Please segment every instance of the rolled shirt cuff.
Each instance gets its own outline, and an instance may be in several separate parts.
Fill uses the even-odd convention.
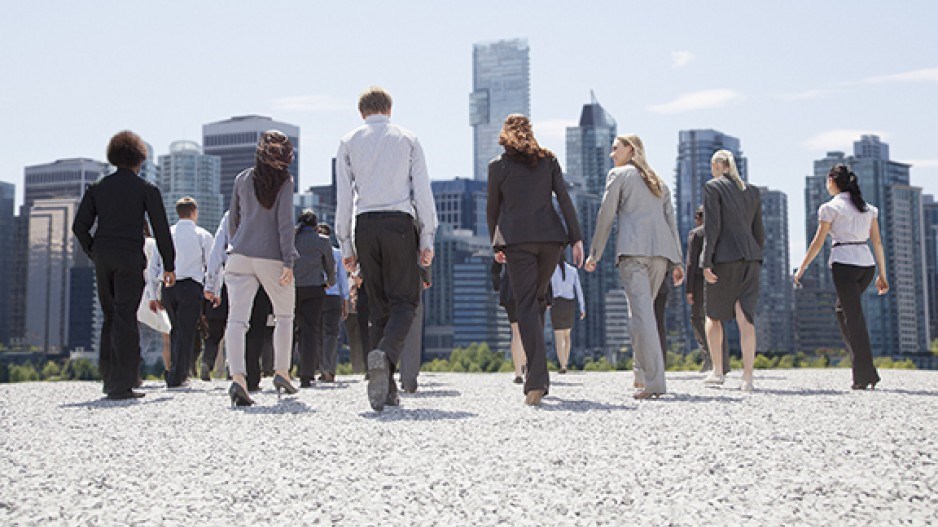
[[[343,259],[356,256],[353,244],[350,240],[344,241],[340,240],[339,242],[342,255]]]
[[[429,233],[421,233],[420,238],[420,250],[433,249],[434,247],[435,232],[431,232]]]

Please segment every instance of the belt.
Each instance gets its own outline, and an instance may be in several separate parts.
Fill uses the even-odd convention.
[[[360,214],[355,217],[365,219],[399,218],[412,218],[412,215],[406,212],[398,211],[375,211],[373,212],[365,212]]]
[[[851,241],[837,242],[833,243],[832,247],[835,247],[847,245],[866,245],[867,241],[865,240],[863,241]]]

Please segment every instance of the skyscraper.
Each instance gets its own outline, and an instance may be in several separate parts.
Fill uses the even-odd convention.
[[[938,338],[938,204],[931,195],[923,195],[923,220],[924,244],[928,290],[929,335],[931,339]]]
[[[577,210],[582,232],[588,237],[594,232],[596,220],[604,191],[607,173],[613,166],[609,153],[618,131],[616,123],[591,92],[591,101],[582,107],[578,126],[566,128],[566,176],[571,185],[570,193]],[[594,273],[581,273],[582,286],[586,303],[587,316],[584,320],[576,319],[572,333],[572,351],[603,349],[606,345],[606,292],[619,287],[614,254],[607,252],[607,257],[602,259]],[[613,245],[616,235],[614,226],[610,238]],[[590,238],[584,240],[585,250],[589,250]]]
[[[24,204],[27,212],[35,200],[64,198],[80,200],[88,186],[109,173],[111,168],[107,163],[85,158],[60,159],[52,163],[24,167]]]
[[[440,226],[445,225],[454,230],[468,230],[477,236],[488,237],[488,231],[486,215],[487,195],[487,187],[485,182],[481,181],[461,179],[457,178],[453,180],[431,181],[431,187],[437,211],[437,215]]]
[[[175,210],[175,205],[178,200],[187,196],[194,198],[198,205],[198,225],[212,233],[216,230],[223,214],[223,200],[220,191],[220,171],[221,161],[219,157],[214,155],[204,155],[200,146],[193,141],[176,141],[171,144],[169,154],[160,156],[157,183],[162,193],[164,205],[170,224],[179,220]]]
[[[708,129],[680,130],[675,173],[675,183],[672,190],[675,200],[675,211],[679,235],[685,242],[688,232],[695,227],[694,214],[698,206],[703,205],[703,187],[712,177],[710,159],[715,152],[722,149],[729,150],[733,155],[742,180],[748,182],[747,161],[742,152],[739,139],[716,130]],[[668,301],[669,310],[677,310],[681,312],[677,315],[670,313],[668,319],[684,320],[683,335],[683,349],[690,349],[690,343],[695,343],[690,322],[690,306],[683,302]],[[736,325],[728,325],[728,336],[731,347],[736,339]]]
[[[67,351],[70,314],[71,272],[72,267],[89,267],[90,265],[71,232],[71,226],[78,204],[78,199],[41,199],[33,202],[29,215],[29,251],[28,292],[26,308],[26,343],[36,347],[46,354],[57,355]],[[92,280],[90,287],[95,287]]]
[[[529,49],[526,39],[512,39],[477,44],[473,45],[473,90],[470,96],[470,123],[473,128],[474,154],[474,179],[486,181],[489,161],[503,151],[497,142],[504,118],[516,112],[530,117],[530,96]]]
[[[883,241],[890,291],[887,295],[879,296],[873,286],[864,293],[863,302],[874,355],[911,355],[927,353],[929,334],[928,293],[926,270],[925,238],[921,188],[910,185],[910,165],[890,160],[888,145],[874,135],[865,135],[854,143],[854,155],[846,156],[840,152],[831,152],[823,159],[815,163],[815,179],[808,184],[817,187],[833,165],[839,162],[847,163],[856,174],[864,197],[879,209],[879,223]],[[814,203],[806,203],[807,223],[816,225],[816,207]],[[825,290],[830,280],[828,275],[825,279],[822,269],[814,272]],[[818,258],[826,258],[829,253],[827,248]],[[826,267],[826,260],[822,260],[819,267]],[[811,229],[808,239],[815,233]]]
[[[6,248],[0,252],[0,282],[0,344],[8,345],[11,334],[11,320],[13,297],[13,285],[15,281],[13,277],[14,261],[16,250],[14,246],[15,221],[15,187],[12,183],[0,182],[0,247]]]
[[[482,253],[468,257],[463,263],[456,264],[453,269],[453,339],[455,347],[465,347],[473,343],[487,343],[491,350],[506,352],[510,350],[511,330],[505,311],[497,304],[498,293],[492,290],[490,273],[492,258],[489,253]]]
[[[795,341],[793,337],[794,325],[792,313],[794,309],[793,286],[790,273],[787,198],[783,192],[760,186],[765,240],[763,251],[763,260],[760,278],[760,296],[756,316],[757,342],[757,352],[793,352]]]
[[[205,155],[215,155],[221,158],[220,175],[221,179],[220,188],[223,198],[223,210],[227,210],[230,204],[234,180],[241,171],[254,166],[257,142],[261,133],[267,130],[276,129],[286,134],[294,146],[295,160],[288,168],[294,179],[294,193],[299,189],[299,128],[294,125],[276,121],[269,117],[254,115],[245,115],[203,125],[202,142]]]

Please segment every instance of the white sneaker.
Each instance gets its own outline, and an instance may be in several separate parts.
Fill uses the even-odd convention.
[[[754,382],[750,381],[743,380],[741,386],[740,385],[740,390],[744,392],[750,393],[754,391],[753,383]]]
[[[718,374],[714,371],[710,371],[709,375],[704,379],[704,385],[723,385],[725,381],[725,376],[721,374]]]

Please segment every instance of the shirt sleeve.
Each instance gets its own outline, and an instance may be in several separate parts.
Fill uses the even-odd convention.
[[[344,258],[355,257],[355,252],[352,237],[353,208],[352,185],[354,178],[351,168],[347,144],[343,140],[339,146],[336,158],[336,204],[335,233]]]
[[[331,244],[325,238],[321,238],[323,247],[324,247],[322,260],[324,269],[326,274],[326,283],[327,287],[332,287],[336,282],[338,273],[336,271],[337,267],[337,263],[335,259]]]
[[[201,249],[202,257],[202,262],[203,278],[202,282],[203,286],[208,283],[209,275],[208,269],[212,251],[213,250],[214,240],[213,236],[208,231],[202,231],[200,234]]]
[[[92,227],[97,217],[96,207],[93,195],[93,187],[89,187],[84,194],[77,211],[72,227],[72,231],[78,240],[84,252],[93,260],[93,238],[90,233]]]
[[[602,256],[615,219],[617,214],[622,188],[622,183],[626,177],[624,173],[618,174],[614,172],[610,171],[607,177],[606,185],[599,212],[597,218],[593,237],[590,248],[590,255],[595,261],[599,261]]]
[[[575,278],[574,285],[576,297],[577,297],[580,311],[580,313],[585,313],[585,300],[582,288],[578,269],[572,266],[567,270],[574,273]]]
[[[551,163],[553,192],[557,197],[558,203],[563,214],[567,227],[568,241],[571,245],[582,240],[582,235],[575,207],[569,195],[563,175],[562,171],[556,158],[553,158]]]
[[[284,268],[293,269],[298,254],[295,248],[295,229],[293,223],[293,179],[291,178],[283,183],[280,190],[276,205],[277,209],[276,213],[279,233],[281,254]]]
[[[157,187],[151,185],[147,187],[146,196],[146,209],[157,245],[159,254],[162,258],[164,271],[169,272],[175,272],[175,250],[173,240],[170,231],[168,220],[163,203],[161,193]]]
[[[424,153],[419,141],[415,138],[412,148],[410,174],[412,183],[416,218],[420,226],[420,250],[433,249],[436,230],[438,226],[438,221]]]
[[[829,223],[832,222],[836,214],[832,207],[831,207],[829,203],[825,203],[820,206],[818,210],[818,220]]]
[[[148,261],[145,274],[146,290],[149,298],[153,300],[159,300],[158,287],[161,280],[161,276],[163,272],[162,257],[157,251],[153,251],[151,256]]]
[[[715,248],[719,238],[722,227],[722,222],[721,205],[719,193],[712,185],[708,184],[704,186],[704,239],[702,264],[703,268],[712,268],[714,263],[713,259]]]
[[[348,300],[350,295],[350,291],[347,273],[342,265],[337,262],[336,265],[337,272],[336,273],[337,277],[336,281],[338,284],[341,297],[345,300]]]
[[[221,289],[222,272],[226,256],[228,242],[227,228],[228,220],[227,213],[222,219],[216,231],[212,248],[209,256],[206,277],[206,281],[204,285],[204,289],[215,294],[219,294]]]

